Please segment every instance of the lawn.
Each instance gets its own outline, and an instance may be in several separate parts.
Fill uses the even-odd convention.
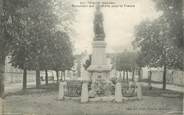
[[[22,93],[11,94],[5,98],[5,113],[9,114],[16,113],[16,115],[70,115],[182,115],[177,112],[182,110],[182,97],[179,93],[168,91],[163,91],[159,89],[152,89],[151,91],[147,88],[143,88],[143,91],[144,95],[143,100],[137,101],[139,100],[126,101],[122,103],[108,102],[91,102],[83,104],[80,103],[80,98],[68,99],[67,97],[67,99],[63,101],[59,101],[57,100],[57,96],[58,94],[56,90],[36,89],[29,89],[29,91]],[[159,95],[162,93],[169,93],[178,94],[178,96],[174,97],[166,97]]]

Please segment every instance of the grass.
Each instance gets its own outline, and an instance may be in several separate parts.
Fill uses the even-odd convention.
[[[144,96],[157,97],[164,96],[162,94],[166,93],[164,94],[170,94],[177,95],[177,97],[182,98],[182,93],[176,92],[177,91],[164,90],[157,88],[152,87],[152,89],[150,89],[147,87],[143,87],[143,94]]]
[[[40,88],[34,88],[36,87],[32,88],[27,88],[26,90],[22,90],[15,92],[6,93],[5,96],[5,97],[9,96],[18,95],[27,95],[38,94],[50,92],[54,92],[58,91],[58,84],[54,83],[51,83],[47,85],[41,85]]]
[[[167,113],[175,111],[181,111],[182,103],[182,99],[181,94],[176,92],[166,90],[166,91],[161,90],[156,88],[151,89],[150,91],[147,87],[143,87],[143,96],[144,94],[143,100],[137,101],[139,100],[126,101],[122,103],[104,102],[93,102],[82,104],[80,102],[80,98],[72,99],[67,99],[63,101],[59,101],[57,100],[58,92],[58,86],[55,84],[51,84],[48,86],[43,86],[39,89],[32,88],[25,91],[21,93],[15,93],[6,97],[5,100],[5,112],[8,113],[20,113],[24,115],[24,114],[45,115],[167,115]],[[179,97],[169,98],[170,97],[165,97],[161,95],[163,93],[167,93],[176,94],[180,95]]]

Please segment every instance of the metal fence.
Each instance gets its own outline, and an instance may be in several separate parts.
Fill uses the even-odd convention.
[[[82,84],[82,82],[77,80],[74,81],[74,80],[70,81],[67,81],[67,84],[65,92],[65,96],[72,97],[77,97],[81,96]]]

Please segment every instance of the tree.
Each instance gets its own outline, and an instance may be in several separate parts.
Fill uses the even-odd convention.
[[[156,7],[158,11],[162,11],[163,13],[162,17],[165,18],[170,26],[169,30],[170,32],[170,34],[169,39],[173,41],[174,42],[174,46],[175,44],[179,49],[184,51],[184,32],[183,34],[184,27],[183,23],[184,19],[184,15],[183,13],[184,9],[183,4],[184,3],[183,0],[154,0],[156,4]],[[182,62],[183,66],[182,68],[184,71],[184,56],[183,54],[179,56],[183,57],[183,64]],[[179,51],[179,54],[181,54],[181,51]]]
[[[147,21],[142,22],[142,23],[135,28],[135,34],[136,38],[134,42],[136,42],[137,47],[139,47],[140,48],[142,60],[144,60],[144,64],[151,67],[163,67],[163,89],[166,89],[166,76],[167,68],[177,67],[179,68],[180,66],[178,62],[180,57],[180,55],[178,52],[178,50],[173,43],[171,39],[172,34],[170,31],[170,26],[166,19],[165,18],[161,16],[161,17],[154,21],[153,22]]]
[[[76,64],[77,76],[78,77],[82,76],[81,75],[81,66],[82,60],[81,60],[83,56],[83,53],[73,56],[75,57]]]
[[[29,56],[28,52],[26,50],[25,45],[25,43],[23,47],[21,44],[21,48],[19,45],[12,53],[10,64],[11,62],[13,67],[14,66],[15,67],[23,70],[23,89],[24,91],[27,87],[27,70],[30,70],[30,66],[31,66],[29,62],[30,60],[28,56]]]
[[[55,70],[56,72],[57,78],[57,82],[59,82],[59,76],[58,72],[60,71],[64,72],[66,70],[70,70],[72,68],[73,64],[74,57],[73,54],[72,49],[72,45],[69,37],[66,32],[57,31],[54,36],[52,40],[50,42],[48,55],[50,55],[49,60],[50,58],[50,64],[49,62],[50,68],[51,70]]]
[[[74,7],[72,7],[73,2],[70,0],[54,0],[54,6],[53,8],[55,9],[53,9],[55,12],[58,18],[59,21],[60,19],[60,24],[57,25],[58,29],[63,32],[70,33],[70,36],[74,34],[76,32],[72,29],[74,28],[72,27],[75,21],[75,15],[77,11],[78,10]]]
[[[137,68],[137,62],[136,64],[137,56],[136,52],[130,52],[125,50],[124,52],[117,54],[115,61],[116,61],[115,66],[116,66],[116,70],[120,71],[124,71],[123,80],[125,76],[125,71],[126,73],[127,79],[128,81],[128,71],[132,71],[132,80],[134,80],[134,73]]]
[[[21,34],[19,34],[19,39],[16,39],[12,41],[16,44],[11,45],[14,49],[11,54],[12,54],[12,65],[19,68],[24,69],[24,73],[26,73],[25,71],[28,69],[36,70],[36,87],[40,87],[40,68],[42,60],[45,55],[44,50],[47,49],[48,44],[47,42],[51,35],[54,30],[55,30],[57,22],[57,17],[52,10],[53,4],[53,2],[49,0],[42,0],[36,1],[38,0],[33,0],[28,2],[28,6],[22,10],[20,10],[21,22],[20,24],[16,22],[16,24],[20,25],[24,25],[23,26],[19,26],[17,27],[19,30]],[[26,74],[24,74],[23,81],[23,89],[25,89],[26,83]],[[28,66],[29,64],[29,68],[27,68]]]
[[[63,8],[67,5],[65,1],[55,0],[38,0],[40,1],[34,0],[31,1],[27,0],[1,0],[1,7],[0,13],[1,17],[0,30],[0,54],[1,58],[0,69],[2,70],[0,73],[0,80],[1,90],[0,95],[3,90],[3,78],[5,58],[6,54],[12,55],[12,59],[11,61],[12,65],[19,68],[24,69],[23,80],[23,88],[26,89],[26,70],[36,70],[36,86],[39,87],[40,85],[40,70],[47,70],[51,65],[51,63],[48,63],[54,55],[50,56],[48,48],[51,42],[52,50],[58,42],[57,40],[53,42],[52,39],[57,30],[62,28],[66,36],[69,32],[69,30],[73,30],[69,26],[73,21],[74,14],[72,8]],[[61,13],[61,9],[58,9],[58,6],[62,8],[62,16]],[[69,66],[72,66],[71,61],[66,64],[70,63]],[[72,57],[64,57],[66,58],[71,59]],[[71,23],[65,23],[69,21]],[[63,13],[64,11],[67,15]],[[68,33],[66,34],[66,29]],[[62,23],[61,25],[60,20]],[[53,63],[52,66],[53,68]]]
[[[138,72],[138,80],[141,80],[141,68],[145,66],[146,66],[146,64],[142,58],[144,57],[142,52],[138,51],[137,52],[137,56],[136,61]]]
[[[48,71],[49,70],[45,69],[45,84],[48,85]]]
[[[70,23],[73,22],[70,18],[74,16],[72,12],[72,14],[63,15],[63,13],[61,17],[59,10],[57,9],[60,4],[59,0],[52,1],[54,0],[31,0],[33,1],[29,1],[28,7],[24,9],[21,13],[22,13],[22,17],[24,17],[23,21],[25,22],[24,27],[22,31],[23,35],[23,37],[15,42],[19,43],[13,46],[16,50],[11,54],[13,54],[12,58],[12,62],[15,67],[20,67],[18,68],[24,69],[24,65],[30,65],[28,66],[30,67],[26,69],[36,70],[36,87],[40,87],[40,70],[45,70],[46,74],[46,84],[48,84],[48,76],[47,71],[48,69],[55,70],[57,74],[57,79],[58,77],[58,71],[60,70],[65,71],[63,70],[68,69],[72,66],[73,62],[72,51],[72,46],[69,39],[69,32],[65,32],[65,30],[61,31],[57,29],[64,28],[69,25],[64,25],[65,22],[66,24],[66,18]],[[65,5],[61,4],[62,6],[62,12],[66,11],[65,13],[70,11],[65,10],[67,9],[63,9],[63,5],[65,7],[66,3]],[[62,20],[62,24],[61,25],[60,20]],[[24,49],[25,50],[20,50],[20,49]],[[60,28],[57,27],[59,26]],[[21,55],[24,54],[26,55]]]
[[[178,58],[178,63],[179,67],[175,67],[184,70],[184,42],[183,31],[184,27],[183,23],[184,19],[183,10],[183,0],[164,0],[158,1],[160,0],[154,0],[156,4],[156,8],[160,11],[164,12],[163,13],[162,17],[166,20],[167,20],[168,26],[169,24],[169,28],[168,30],[170,34],[169,35],[169,39],[177,46],[176,51],[177,52],[173,54],[177,54],[180,58]]]
[[[21,17],[19,10],[27,6],[27,0],[15,0],[17,1],[11,0],[0,0],[0,95],[2,98],[4,91],[4,77],[5,57],[13,50],[15,49],[10,46],[15,43],[12,43],[12,41],[16,39],[19,39],[19,34],[20,36],[21,32],[19,29],[21,28]]]

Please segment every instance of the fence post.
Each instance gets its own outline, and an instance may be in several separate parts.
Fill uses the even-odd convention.
[[[138,83],[137,86],[137,97],[140,101],[142,98],[142,88],[140,83]]]
[[[115,101],[118,102],[122,102],[122,92],[121,83],[118,82],[115,87]]]
[[[59,100],[63,100],[64,98],[64,89],[65,91],[64,87],[66,86],[66,82],[61,81],[59,84],[59,93],[58,98]]]
[[[88,96],[89,98],[88,93],[88,82],[87,81],[83,81],[82,86],[81,99],[81,103],[89,102],[88,101]]]

